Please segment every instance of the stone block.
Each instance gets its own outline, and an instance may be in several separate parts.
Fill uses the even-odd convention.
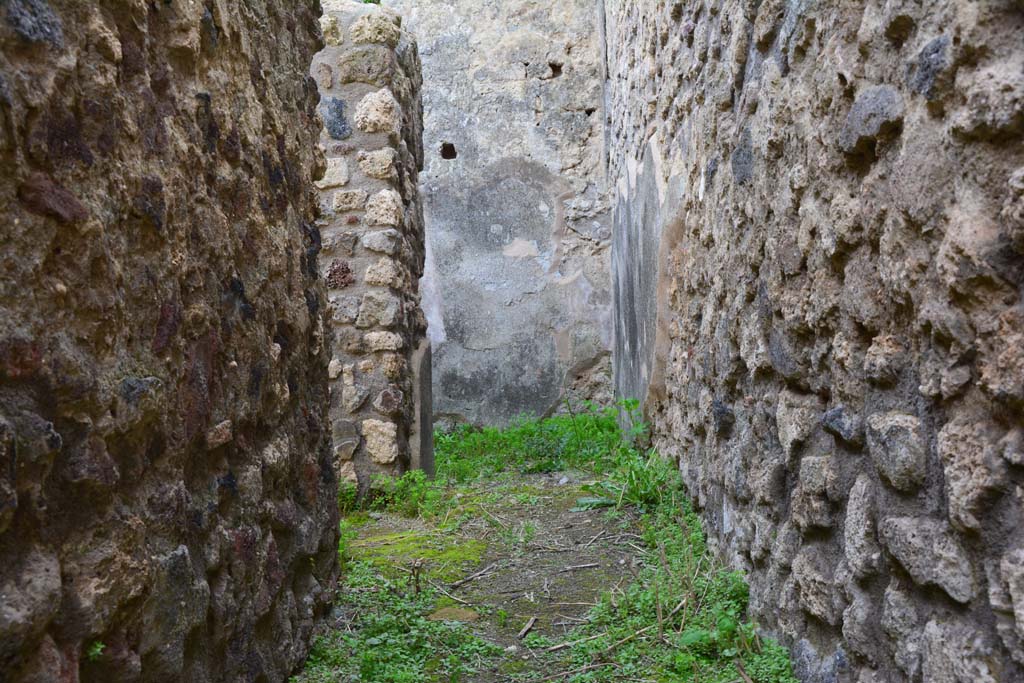
[[[45,0],[17,0],[8,4],[5,11],[7,24],[12,28],[19,38],[27,43],[46,44],[55,49],[60,49],[64,47],[64,30],[63,23],[59,17]]]
[[[334,210],[339,212],[346,211],[355,211],[364,209],[369,195],[364,190],[344,190],[336,192],[333,196],[332,205]]]
[[[338,441],[334,443],[334,458],[336,463],[342,463],[351,461],[355,452],[359,444],[359,438],[349,438],[342,441]]]
[[[223,420],[206,432],[206,437],[207,449],[212,450],[218,448],[230,442],[233,437],[233,429],[231,420]]]
[[[859,578],[864,578],[875,573],[879,566],[881,552],[876,535],[876,522],[874,504],[874,493],[871,480],[867,475],[860,475],[851,489],[847,504],[844,532],[844,550],[848,565],[855,576]]]
[[[957,602],[966,604],[976,595],[976,583],[967,552],[948,525],[926,517],[897,517],[884,520],[879,530],[883,545],[918,584],[938,586]]]
[[[894,578],[887,587],[884,595],[881,625],[884,631],[895,643],[894,659],[898,667],[910,678],[916,678],[920,669],[922,647],[921,622],[913,600]]]
[[[355,467],[355,463],[350,460],[341,462],[338,468],[338,480],[353,484],[358,484],[358,476]]]
[[[38,547],[31,547],[26,550],[21,562],[6,567],[0,587],[0,595],[4,596],[0,603],[0,633],[5,634],[0,646],[0,655],[9,660],[14,658],[46,628],[47,623],[59,610],[62,583],[59,559],[55,554]]]
[[[358,315],[360,299],[354,296],[336,296],[331,299],[331,319],[334,323],[341,324],[353,323]],[[354,275],[352,280],[354,283]]]
[[[856,448],[862,447],[864,440],[864,431],[863,420],[846,405],[838,405],[826,411],[822,417],[822,424],[826,431],[836,436],[849,445]]]
[[[841,615],[842,631],[845,642],[852,651],[870,660],[876,658],[876,652],[880,650],[882,644],[876,636],[875,629],[878,622],[878,617],[875,613],[875,607],[870,595],[859,589],[855,589],[849,604]]]
[[[347,414],[352,414],[358,411],[365,402],[369,395],[369,389],[364,386],[354,384],[350,385],[344,385],[341,390],[342,392],[342,405]]]
[[[1022,640],[1024,642],[1024,549],[1020,548],[1007,552],[1002,558],[999,564],[999,577],[1010,599],[1010,604],[1003,607],[1011,607],[1016,633],[1016,644],[1018,651]]]
[[[396,417],[402,415],[405,405],[404,394],[401,389],[393,385],[389,385],[382,390],[374,400],[373,405],[375,410],[385,416]]]
[[[333,71],[329,65],[325,63],[316,63],[313,68],[313,76],[317,84],[318,88],[321,92],[329,90],[334,87],[334,75]]]
[[[345,288],[355,283],[355,276],[348,261],[340,259],[333,259],[328,267],[325,279],[327,286],[332,289],[340,289]]]
[[[382,180],[389,180],[397,178],[396,164],[397,160],[397,152],[388,146],[379,150],[358,152],[358,160],[359,166],[362,172],[369,177]]]
[[[874,338],[865,355],[864,362],[864,373],[869,379],[878,384],[885,386],[893,384],[897,379],[906,359],[906,350],[900,340],[891,335],[880,335]]]
[[[402,114],[400,105],[389,89],[384,88],[364,96],[357,105],[354,119],[358,129],[367,133],[397,133],[400,127]]]
[[[402,337],[399,333],[378,331],[367,333],[364,337],[366,345],[371,351],[397,351],[403,349],[405,345]]]
[[[327,96],[322,99],[319,109],[327,134],[334,140],[344,140],[352,136],[353,131],[346,114],[347,103],[339,98]]]
[[[922,678],[929,683],[1001,683],[1005,680],[1002,674],[1003,667],[998,656],[996,647],[984,633],[980,633],[968,623],[945,622],[937,618],[929,621],[925,626],[922,637],[923,643]]]
[[[872,414],[867,421],[867,438],[870,454],[878,470],[893,487],[903,492],[913,492],[924,482],[926,475],[926,449],[923,439],[920,420],[912,415],[896,412]]]
[[[386,47],[375,45],[355,48],[342,53],[337,60],[336,69],[339,82],[343,84],[354,83],[364,83],[380,87],[388,85],[394,76],[395,66],[395,58]]]
[[[849,155],[865,151],[869,147],[874,154],[873,148],[880,137],[894,132],[900,128],[904,114],[904,105],[900,94],[893,86],[883,85],[869,87],[859,93],[847,116],[839,136],[839,147]]]
[[[343,44],[343,33],[337,18],[329,13],[325,12],[320,18],[320,26],[326,45],[330,47],[335,47]]]
[[[398,45],[401,35],[401,30],[394,18],[384,13],[375,12],[364,16],[355,21],[349,30],[352,40],[357,43],[381,43],[393,48]]]
[[[820,549],[812,546],[802,548],[793,561],[792,570],[799,592],[799,606],[810,614],[823,621],[834,626],[838,624],[839,615],[836,610],[833,599],[833,582],[832,569]]]
[[[799,394],[783,389],[779,394],[776,409],[776,422],[779,440],[787,456],[792,456],[799,445],[805,442],[820,421],[822,406],[820,399],[816,396]]]
[[[348,163],[346,159],[342,157],[332,157],[327,159],[327,167],[324,176],[314,184],[321,190],[340,187],[348,184],[350,177]]]
[[[355,323],[356,327],[362,329],[376,326],[389,327],[393,326],[399,322],[402,312],[402,303],[400,299],[391,293],[382,291],[372,291],[365,294],[360,305],[359,314]]]
[[[833,499],[839,499],[841,494],[837,487],[838,485],[832,456],[809,456],[800,459],[799,485],[806,491],[816,495],[827,496]]]
[[[397,427],[396,423],[372,419],[362,421],[362,432],[365,442],[366,450],[373,462],[383,465],[393,464],[399,457],[399,445],[397,439]]]
[[[369,250],[390,255],[394,255],[399,251],[402,241],[401,233],[393,229],[378,231],[366,233],[361,240],[363,247]]]
[[[943,88],[947,70],[952,65],[949,52],[951,40],[948,35],[941,35],[934,38],[924,45],[908,68],[907,83],[912,91],[924,96],[929,100],[936,99]]]
[[[991,427],[970,418],[958,418],[948,423],[938,432],[937,449],[943,468],[948,497],[949,519],[955,527],[962,530],[980,529],[986,501],[990,499],[1007,484],[1007,474],[1005,464],[1000,457],[999,445]]]
[[[402,198],[395,190],[382,190],[371,197],[366,206],[366,223],[370,225],[396,227],[402,225],[404,215]]]
[[[396,288],[400,288],[403,283],[402,275],[396,262],[388,258],[382,258],[368,267],[363,280],[370,285],[382,286]]]

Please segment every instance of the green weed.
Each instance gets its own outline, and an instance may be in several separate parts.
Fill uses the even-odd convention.
[[[345,516],[359,510],[358,489],[356,485],[348,481],[344,481],[339,484],[337,496],[337,502],[338,508],[342,516]]]
[[[457,682],[499,654],[502,649],[475,636],[461,623],[428,620],[439,597],[430,589],[416,593],[406,578],[386,579],[368,562],[356,561],[349,564],[345,588],[340,593],[338,609],[349,621],[349,630],[336,630],[315,640],[304,672],[291,680],[297,683],[333,683],[337,681],[372,681],[376,683],[419,683],[426,680]]]
[[[740,670],[756,683],[796,683],[786,650],[777,644],[758,637],[756,625],[747,618],[748,588],[741,572],[730,571],[717,564],[709,553],[700,520],[676,489],[655,503],[648,499],[649,511],[640,519],[645,547],[637,579],[625,589],[604,595],[588,616],[588,623],[569,635],[568,661],[560,665],[565,670],[576,670],[600,663],[607,664],[565,679],[573,683],[634,680],[679,681],[700,681],[704,683],[730,683],[741,679]],[[628,482],[630,474],[616,471],[610,479]],[[664,475],[657,471],[634,476],[658,479]],[[648,459],[642,460],[655,470],[661,469]],[[531,673],[519,680],[532,680]]]
[[[445,505],[445,491],[440,482],[429,480],[422,470],[411,470],[397,479],[386,475],[379,475],[374,478],[371,486],[370,507],[376,510],[389,510],[407,517],[432,516],[439,512]]]
[[[531,632],[523,641],[550,669],[581,672],[563,679],[569,683],[604,683],[633,680],[727,683],[748,678],[756,683],[796,683],[785,648],[761,637],[747,615],[748,587],[742,575],[718,564],[709,552],[699,518],[685,498],[675,464],[644,448],[648,433],[635,401],[626,401],[613,408],[566,406],[566,414],[540,420],[522,417],[506,429],[461,427],[435,433],[436,479],[415,470],[397,479],[375,478],[368,496],[357,500],[354,487],[341,488],[337,501],[345,516],[339,553],[347,574],[337,607],[350,621],[345,632],[334,632],[317,640],[301,682],[372,681],[383,683],[422,681],[457,681],[501,656],[501,650],[457,624],[427,620],[427,615],[443,600],[430,589],[430,577],[448,581],[483,556],[484,544],[454,543],[453,529],[474,516],[489,518],[507,545],[521,552],[537,532],[533,523],[506,526],[487,509],[508,500],[533,505],[540,501],[533,491],[507,485],[482,491],[471,484],[512,478],[517,473],[574,470],[591,474],[596,481],[585,486],[575,509],[607,508],[608,517],[626,529],[639,513],[644,548],[634,583],[602,596],[584,624],[569,634],[566,647],[547,653],[554,640]],[[357,528],[366,522],[366,508],[432,520],[437,529],[357,539]],[[427,584],[417,592],[403,568],[409,559],[426,561]],[[503,668],[513,680],[528,681],[544,677],[520,661],[509,661]],[[501,628],[509,624],[510,614],[499,608],[494,617]],[[629,427],[620,430],[619,413]]]
[[[616,455],[629,444],[622,434],[617,423],[619,409],[615,407],[602,409],[588,402],[580,407],[542,420],[525,416],[518,418],[507,428],[460,426],[449,432],[435,431],[435,457],[438,479],[452,483],[461,483],[513,473],[549,472],[577,469],[601,473],[613,466]],[[619,406],[628,412],[629,407],[624,403]]]
[[[102,641],[93,641],[88,647],[86,651],[86,659],[91,662],[97,661],[101,658],[106,646]]]

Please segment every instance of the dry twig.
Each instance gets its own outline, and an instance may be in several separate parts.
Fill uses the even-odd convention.
[[[552,681],[557,679],[566,677],[609,666],[618,666],[613,663],[600,663],[598,664],[592,664],[573,670],[562,672],[540,679],[540,682]]]
[[[435,582],[429,581],[430,585],[439,591],[447,597],[463,605],[470,606],[470,603],[451,594],[445,590],[442,586]]]
[[[522,640],[532,629],[537,621],[537,616],[532,616],[520,631],[517,635],[517,639]]]
[[[602,536],[606,533],[606,530],[602,530],[592,538],[584,545],[583,544],[582,549],[587,549],[596,541]]]
[[[486,567],[471,575],[455,582],[449,585],[449,589],[455,589],[472,581],[480,578],[492,572],[497,567],[498,563],[494,562]]]

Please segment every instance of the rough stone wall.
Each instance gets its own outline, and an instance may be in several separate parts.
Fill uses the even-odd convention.
[[[806,681],[923,681],[934,683],[1024,680],[1024,311],[1024,5],[1016,1],[809,0],[605,0],[608,61],[609,162],[617,187],[614,250],[617,390],[643,398],[660,452],[676,458],[721,553],[749,575],[753,610],[763,625],[793,646],[798,673]]]
[[[433,344],[435,414],[441,419],[501,425],[522,412],[544,414],[555,408],[566,387],[609,387],[605,359],[610,342],[609,212],[603,174],[600,47],[597,10],[592,0],[571,0],[555,3],[536,0],[384,0],[404,14],[407,26],[418,36],[424,68],[425,166],[421,181],[429,241],[423,299]]]
[[[327,417],[327,353],[323,350],[325,294],[318,276],[313,179],[324,163],[316,152],[318,90],[306,73],[319,45],[318,2],[142,0],[8,0],[0,5],[0,359],[0,681],[282,681],[303,658],[315,619],[326,606],[336,571],[337,516]]]
[[[422,143],[421,69],[415,39],[402,29],[399,16],[377,6],[338,0],[327,2],[321,22],[327,45],[310,67],[322,94],[320,112],[325,124],[320,144],[326,150],[327,172],[319,182],[323,249],[320,259],[328,290],[330,324],[334,331],[333,354],[329,367],[335,463],[341,478],[367,487],[375,473],[398,473],[412,466],[432,470],[430,402],[430,352],[418,291],[425,255],[423,210],[419,200],[418,175],[423,162]]]

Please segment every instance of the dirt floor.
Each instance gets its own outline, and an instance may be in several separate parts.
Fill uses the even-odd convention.
[[[515,484],[488,482],[462,491],[465,519],[455,530],[444,518],[436,525],[387,513],[374,514],[353,543],[353,553],[419,576],[424,586],[434,587],[443,597],[433,618],[465,622],[481,637],[504,648],[507,655],[488,670],[479,671],[464,680],[482,683],[515,680],[528,672],[535,681],[538,673],[557,681],[570,671],[555,653],[528,646],[541,635],[556,644],[573,641],[571,630],[585,622],[586,614],[601,594],[628,584],[635,575],[640,539],[630,513],[612,513],[608,509],[576,510],[577,500],[586,494],[579,488],[587,479],[567,472],[519,476]]]

